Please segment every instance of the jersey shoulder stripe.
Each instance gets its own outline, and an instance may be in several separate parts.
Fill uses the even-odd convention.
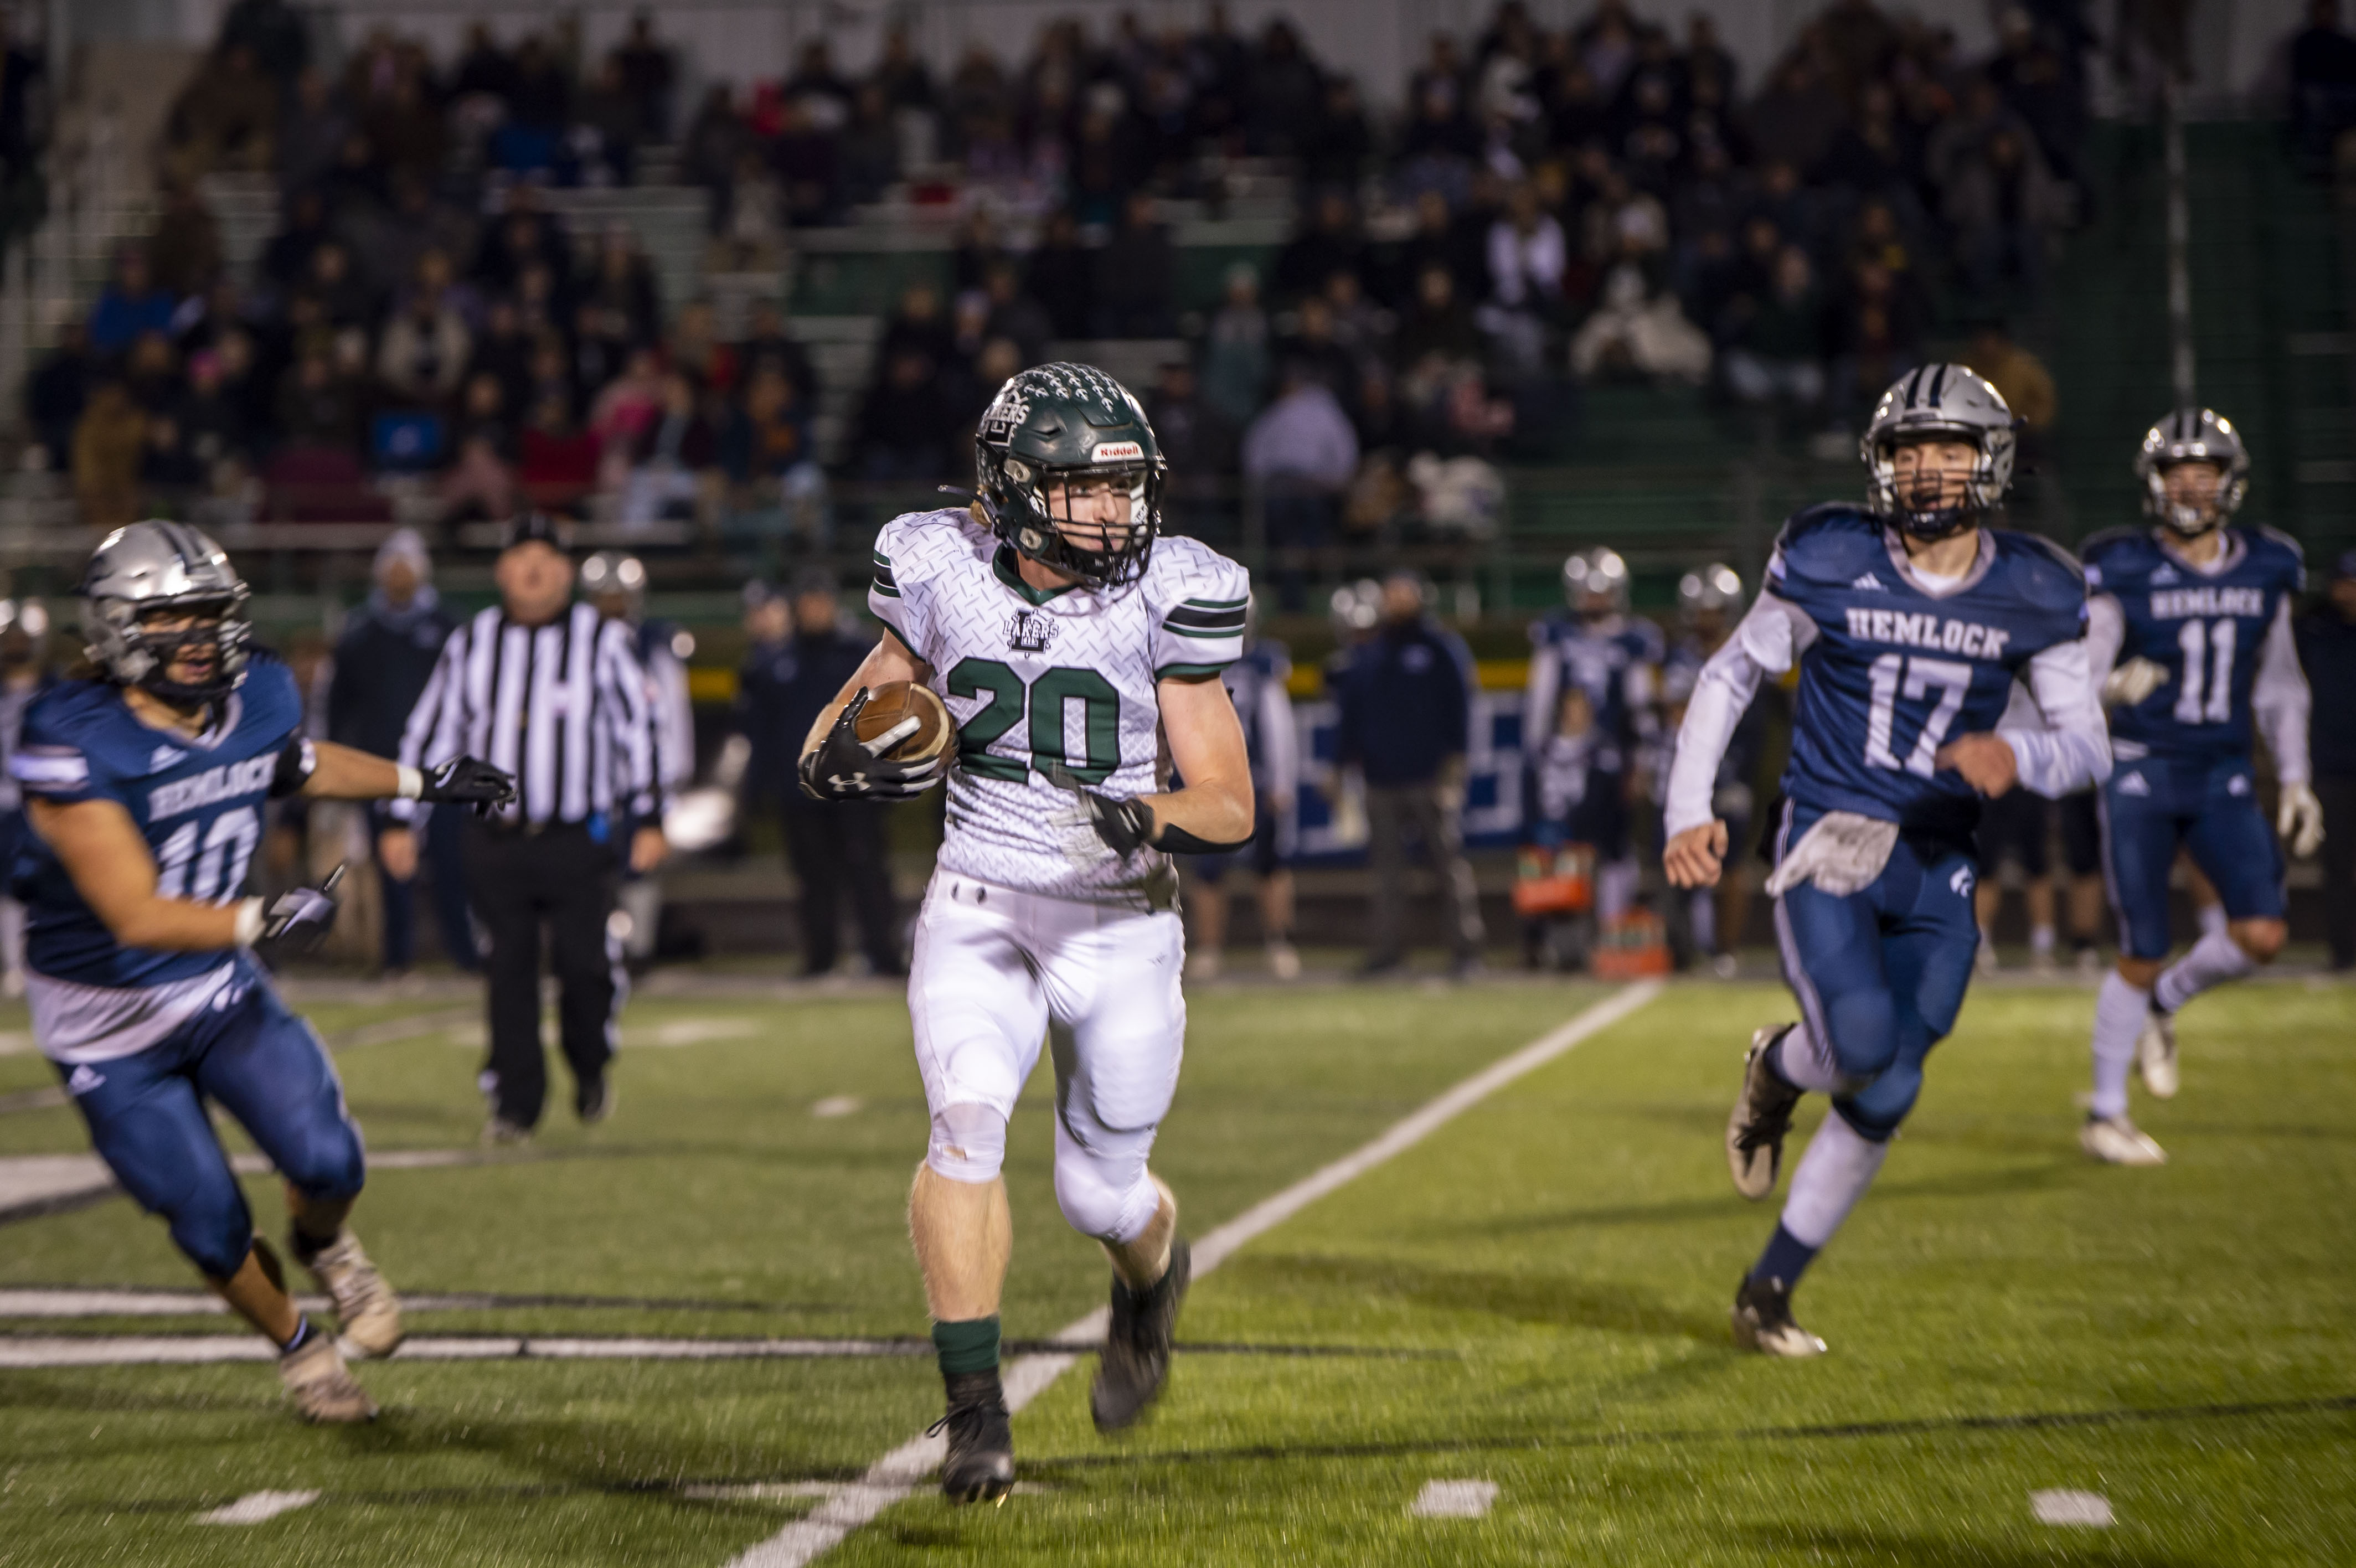
[[[1250,579],[1244,568],[1200,541],[1185,536],[1169,536],[1156,539],[1140,586],[1152,628],[1155,678],[1201,679],[1215,676],[1242,657],[1251,595]]]
[[[901,596],[889,558],[879,549],[873,553],[873,569],[872,586],[874,592],[894,598]]]

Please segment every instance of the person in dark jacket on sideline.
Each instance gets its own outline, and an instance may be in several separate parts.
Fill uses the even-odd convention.
[[[1463,852],[1462,819],[1472,689],[1472,665],[1464,643],[1427,613],[1424,581],[1415,573],[1398,571],[1382,584],[1382,624],[1355,654],[1338,681],[1339,723],[1337,763],[1364,777],[1370,835],[1369,858],[1375,880],[1372,944],[1361,973],[1373,976],[1403,966],[1407,834],[1411,827],[1421,842],[1446,899],[1455,975],[1461,978],[1477,973],[1484,933],[1472,870]]]
[[[373,562],[374,587],[364,607],[353,615],[337,646],[327,701],[328,740],[380,756],[398,757],[404,725],[429,680],[455,620],[439,603],[431,578],[431,559],[419,534],[404,528],[384,541]],[[444,948],[455,964],[469,972],[478,967],[458,849],[457,814],[435,809],[428,821],[426,849]],[[414,953],[414,882],[387,871],[380,857],[383,910],[383,967],[395,976],[412,967]],[[380,804],[370,806],[371,845],[393,824]]]
[[[2324,603],[2295,624],[2301,663],[2316,699],[2311,708],[2309,744],[2314,789],[2323,807],[2325,830],[2320,850],[2330,968],[2339,974],[2356,970],[2356,730],[2346,722],[2350,695],[2356,694],[2356,550],[2348,550],[2335,560]]]
[[[884,806],[878,803],[818,801],[802,794],[795,768],[811,725],[862,662],[873,645],[841,624],[837,582],[823,568],[810,567],[796,578],[790,603],[773,592],[748,592],[747,626],[755,638],[741,676],[736,723],[752,746],[746,774],[746,805],[773,797],[781,806],[788,862],[799,883],[804,976],[826,976],[835,967],[839,938],[838,903],[847,891],[870,969],[878,976],[904,975],[884,836]]]

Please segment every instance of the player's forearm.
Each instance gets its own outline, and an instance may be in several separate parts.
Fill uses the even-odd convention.
[[[1668,774],[1665,816],[1665,830],[1671,835],[1713,821],[1716,782],[1725,753],[1764,673],[1762,667],[1744,651],[1739,640],[1731,639],[1707,662],[1697,677],[1677,738]]]
[[[421,771],[373,754],[331,742],[314,742],[315,767],[299,793],[306,798],[359,801],[402,798],[414,799],[422,787]]]
[[[1226,778],[1190,784],[1178,791],[1145,797],[1144,805],[1152,812],[1155,825],[1154,841],[1159,847],[1195,852],[1190,846],[1169,843],[1173,830],[1213,848],[1237,847],[1251,840],[1255,824],[1254,793],[1248,774],[1239,780]]]
[[[111,933],[124,946],[152,951],[219,952],[239,944],[242,900],[224,906],[153,896],[135,901],[125,901],[115,908],[97,911]]]

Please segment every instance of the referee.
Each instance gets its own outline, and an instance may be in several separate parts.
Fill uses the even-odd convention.
[[[518,799],[496,816],[468,820],[465,859],[475,910],[488,933],[488,1061],[481,1082],[494,1106],[485,1141],[513,1144],[529,1138],[541,1114],[547,1087],[539,1024],[541,927],[546,926],[560,991],[560,1044],[575,1077],[575,1108],[584,1124],[602,1120],[613,1105],[607,1073],[626,976],[609,924],[625,853],[614,840],[623,820],[640,822],[626,849],[630,869],[648,871],[665,856],[654,719],[628,627],[573,599],[574,569],[563,524],[532,512],[511,522],[495,571],[501,600],[454,629],[403,732],[401,757],[412,766],[430,767],[465,752],[488,760],[517,777]],[[393,845],[388,834],[387,864],[414,857],[413,840]]]

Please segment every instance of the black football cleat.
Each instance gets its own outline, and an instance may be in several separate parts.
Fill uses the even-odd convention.
[[[1823,1355],[1827,1348],[1824,1340],[1799,1326],[1791,1315],[1790,1290],[1780,1278],[1746,1276],[1740,1286],[1730,1315],[1736,1344],[1746,1349],[1773,1356],[1800,1359]]]
[[[1794,1025],[1767,1026],[1755,1031],[1747,1055],[1742,1088],[1727,1125],[1726,1146],[1730,1173],[1739,1194],[1755,1202],[1772,1194],[1779,1175],[1783,1144],[1802,1092],[1783,1081],[1768,1066],[1768,1055]]]
[[[1090,1391],[1091,1412],[1098,1431],[1108,1434],[1131,1425],[1160,1393],[1168,1374],[1176,1317],[1191,1279],[1191,1253],[1183,1236],[1173,1238],[1169,1264],[1162,1277],[1145,1292],[1137,1292],[1116,1275],[1111,1288],[1111,1312],[1098,1372]]]
[[[947,1432],[948,1445],[940,1473],[943,1492],[953,1504],[1003,1500],[1015,1484],[1010,1419],[999,1372],[992,1371],[946,1375],[948,1412],[927,1433]]]

